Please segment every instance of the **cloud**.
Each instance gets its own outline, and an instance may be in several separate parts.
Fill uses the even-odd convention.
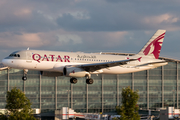
[[[81,44],[82,42],[82,38],[77,35],[71,34],[68,34],[64,35],[57,35],[58,39],[58,41],[59,43],[64,45],[65,44]]]
[[[143,22],[146,24],[148,24],[155,28],[159,28],[158,27],[163,29],[166,29],[170,31],[180,30],[180,26],[178,25],[177,24],[180,19],[179,17],[172,14],[169,14],[167,13],[165,14],[153,16],[148,16],[143,19]],[[155,26],[159,26],[157,27]]]
[[[172,35],[168,39],[176,41],[175,44],[177,46],[180,28],[179,0],[170,1],[168,0],[162,0],[158,1],[154,0],[148,1],[140,0],[134,1],[112,0],[76,0],[72,1],[66,0],[51,0],[53,1],[45,0],[1,0],[0,3],[0,44],[1,51],[7,51],[19,49],[23,49],[27,47],[38,49],[71,51],[83,51],[87,52],[108,51],[135,51],[144,45],[152,34],[158,29],[167,29],[167,36]],[[170,50],[175,53],[175,49]],[[176,34],[171,35],[174,32]]]
[[[0,39],[1,47],[13,48],[26,47],[38,47],[47,45],[49,44],[42,40],[39,36],[39,33],[24,33],[17,35],[19,34],[5,33],[1,33],[0,36],[3,36]]]
[[[70,11],[72,12],[68,12],[65,14],[69,15],[78,20],[90,19],[90,17],[87,12],[79,11]],[[59,17],[63,17],[64,14],[59,14]]]
[[[153,16],[152,16],[144,18],[145,23],[149,24],[153,23],[158,24],[164,23],[163,22],[168,24],[169,23],[173,23],[177,22],[179,18],[176,17],[169,14],[161,14],[163,15]]]
[[[179,28],[179,26],[172,25],[179,19],[179,13],[178,15],[177,9],[179,9],[177,5],[173,7],[168,4],[173,5],[177,3],[175,2],[173,3],[165,0],[164,2],[160,1],[147,1],[139,0],[140,3],[135,2],[131,1],[132,2],[126,1],[112,1],[111,0],[112,4],[108,2],[104,1],[96,1],[96,5],[93,0],[91,1],[86,1],[84,2],[82,1],[76,5],[85,11],[86,15],[88,15],[88,19],[76,19],[78,18],[72,14],[76,12],[76,10],[74,11],[65,12],[58,17],[57,19],[57,23],[59,27],[68,31],[107,31],[111,32],[113,31],[136,30],[151,30],[159,28],[163,28],[165,29],[169,28],[173,29],[173,28],[177,29],[177,27]],[[161,5],[161,7],[158,6]],[[168,10],[166,9],[169,8]]]
[[[19,9],[15,11],[14,10],[14,15],[18,17],[23,17],[23,18],[31,15],[31,10],[27,8],[22,8],[24,9]]]
[[[0,22],[0,32],[11,32],[15,31],[31,33],[42,32],[53,30],[57,29],[55,20],[51,19],[52,18],[49,14],[42,12],[37,8],[35,9],[36,6],[32,4],[32,2],[18,0],[15,2],[11,1],[11,3],[7,2],[9,1],[4,1],[3,4],[5,6],[0,7],[0,15],[1,13]]]

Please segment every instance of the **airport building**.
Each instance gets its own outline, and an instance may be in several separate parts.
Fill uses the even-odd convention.
[[[87,112],[91,113],[108,112],[115,111],[115,106],[121,105],[121,94],[122,88],[129,86],[134,90],[138,90],[140,98],[138,104],[140,109],[151,109],[153,110],[169,106],[173,106],[176,108],[180,108],[180,65],[180,61],[168,58],[160,58],[168,61],[168,65],[149,70],[133,73],[128,74],[108,75],[107,74],[91,75],[95,82],[92,84],[86,84],[85,78],[79,78],[77,84],[71,84],[69,78],[61,76],[57,77],[52,77],[42,76],[39,71],[35,71],[29,70],[27,75],[28,79],[27,81],[22,81],[23,70],[15,69],[7,69],[6,67],[2,67],[0,71],[0,109],[4,109],[6,104],[6,92],[14,87],[16,87],[22,90],[30,100],[32,103],[32,108],[37,108],[41,110],[41,113],[50,111],[54,111],[63,107],[68,107],[73,109],[77,112]],[[120,54],[123,55],[128,55],[126,54]]]

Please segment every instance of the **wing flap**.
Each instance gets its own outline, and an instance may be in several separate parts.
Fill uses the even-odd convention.
[[[153,65],[156,66],[156,65],[159,66],[159,64],[168,64],[168,62],[164,61],[160,62],[155,62],[143,64],[136,66],[134,67],[140,67]]]

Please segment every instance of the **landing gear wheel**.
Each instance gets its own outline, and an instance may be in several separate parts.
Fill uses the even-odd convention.
[[[77,83],[77,79],[75,78],[71,78],[70,81],[71,83],[76,84]]]
[[[86,79],[86,83],[89,84],[93,84],[93,79],[91,77],[90,79]]]
[[[22,78],[23,81],[26,81],[27,79],[26,75],[25,77],[24,75]]]
[[[26,77],[28,70],[29,69],[25,69],[23,70],[24,72],[24,76],[23,74],[22,80],[25,81],[27,80],[27,75]]]

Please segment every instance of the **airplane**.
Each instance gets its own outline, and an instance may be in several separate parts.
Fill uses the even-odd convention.
[[[2,63],[7,66],[11,68],[19,69],[23,69],[24,70],[24,74],[22,78],[23,81],[27,80],[27,76],[28,69],[31,70],[36,70],[40,71],[41,75],[48,76],[63,76],[70,77],[70,83],[74,83],[73,84],[77,83],[77,78],[82,77],[86,77],[86,83],[89,84],[93,84],[93,79],[91,78],[91,74],[122,74],[142,71],[159,67],[159,66],[163,66],[168,64],[169,63],[164,60],[158,59],[160,53],[166,30],[157,30],[156,32],[140,51],[140,52],[132,56],[114,55],[109,55],[94,53],[72,52],[47,51],[39,50],[31,50],[27,49],[27,50],[16,51],[12,53],[7,57],[2,60]]]

